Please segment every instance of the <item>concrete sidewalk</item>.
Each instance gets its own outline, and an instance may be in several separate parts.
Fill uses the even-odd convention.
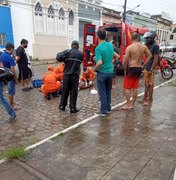
[[[30,151],[26,159],[22,161],[15,161],[4,163],[0,165],[0,179],[5,180],[19,180],[23,179],[28,180],[44,179],[63,180],[95,180],[99,179],[104,180],[128,180],[132,179],[137,180],[172,180],[173,178],[176,162],[176,103],[176,87],[168,86],[164,86],[154,91],[154,101],[151,107],[144,107],[138,102],[133,110],[123,111],[120,108],[113,110],[111,114],[107,117],[97,117],[83,126],[77,128],[63,135],[61,135]]]

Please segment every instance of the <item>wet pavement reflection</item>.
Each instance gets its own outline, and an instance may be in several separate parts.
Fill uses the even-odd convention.
[[[100,179],[109,180],[131,180],[129,179],[138,180],[144,179],[151,180],[171,180],[174,172],[176,159],[176,124],[175,119],[176,115],[175,106],[176,88],[167,85],[155,90],[154,95],[154,101],[152,105],[148,107],[143,107],[141,103],[137,102],[134,110],[123,111],[118,108],[114,109],[107,117],[97,117],[89,122],[79,127],[57,137],[52,139],[30,151],[29,155],[23,160],[25,164],[33,168],[50,179],[57,180],[62,180],[66,179],[75,180],[95,180]],[[91,99],[87,98],[88,94],[91,97],[88,90],[80,92],[79,100],[79,104],[84,106],[78,114],[71,115],[63,112],[59,112],[54,103],[57,103],[56,99],[49,101],[45,101],[38,95],[39,102],[35,101],[36,106],[38,110],[34,107],[27,106],[33,110],[32,119],[28,115],[28,108],[26,111],[26,117],[12,125],[5,123],[1,125],[7,128],[7,132],[10,128],[12,134],[21,133],[25,134],[29,133],[29,138],[42,139],[47,133],[52,134],[56,131],[62,129],[91,116],[95,110],[99,108],[98,98],[91,98],[96,101],[91,104]],[[117,90],[113,90],[113,105],[121,98],[117,94]],[[25,124],[26,128],[24,132],[18,132]],[[24,137],[19,136],[19,142],[24,142]],[[4,173],[0,173],[0,178],[4,178]],[[50,109],[45,105],[51,102]],[[14,136],[10,142],[15,143]],[[33,105],[29,100],[25,102]],[[33,174],[34,178],[38,178],[38,176]],[[123,98],[123,90],[120,94]],[[27,143],[29,143],[29,139],[25,139]],[[86,106],[83,102],[87,103],[88,109]],[[117,81],[119,84],[120,77]],[[31,94],[34,93],[35,89]],[[40,102],[41,104],[39,109]]]
[[[30,145],[51,135],[66,128],[91,116],[98,111],[100,106],[99,99],[98,95],[90,94],[90,89],[82,90],[79,92],[78,103],[78,108],[80,108],[80,112],[76,114],[70,114],[67,106],[66,112],[62,112],[58,110],[58,106],[60,98],[54,98],[49,101],[45,99],[38,89],[34,89],[29,92],[21,92],[20,85],[19,83],[17,86],[17,94],[15,100],[18,104],[21,109],[17,111],[17,117],[15,122],[11,123],[8,122],[8,116],[4,109],[0,104],[1,113],[0,114],[0,152],[13,146],[21,145],[26,146]],[[117,76],[116,81],[116,89],[113,89],[112,94],[112,106],[124,101],[124,94],[122,86],[123,82],[123,76]],[[47,65],[43,65],[39,66],[35,66],[35,77],[40,78],[47,68]],[[117,117],[110,117],[107,119],[115,118],[119,118],[124,121],[124,116],[128,116],[123,112],[121,116],[119,112]],[[155,79],[157,85],[164,81],[158,74]],[[141,79],[140,85],[139,92],[143,92],[143,82]],[[121,125],[120,123],[116,125]],[[147,129],[143,131],[148,131]]]

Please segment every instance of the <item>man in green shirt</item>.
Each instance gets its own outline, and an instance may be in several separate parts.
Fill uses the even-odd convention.
[[[99,44],[95,50],[95,53],[96,65],[93,69],[96,73],[97,71],[97,81],[98,91],[100,96],[101,106],[100,111],[98,114],[101,116],[106,116],[108,112],[109,114],[111,111],[111,95],[112,85],[113,71],[114,69],[112,60],[114,55],[114,49],[112,44],[108,42],[105,41],[106,35],[106,31],[103,29],[99,29],[97,33],[98,39]]]

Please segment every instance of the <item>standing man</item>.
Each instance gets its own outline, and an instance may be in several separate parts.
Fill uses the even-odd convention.
[[[28,71],[28,60],[25,50],[28,46],[28,41],[26,39],[22,39],[21,41],[21,45],[17,48],[16,53],[16,61],[17,61],[20,74],[20,75],[22,82],[22,91],[24,91],[25,92],[30,90],[28,76],[29,76]]]
[[[152,55],[152,57],[148,63],[147,64],[144,70],[144,76],[145,92],[143,100],[143,105],[147,106],[150,105],[153,100],[153,96],[154,80],[154,73],[155,69],[158,64],[159,58],[159,47],[157,43],[155,41],[156,36],[156,32],[152,31],[151,31],[144,33],[144,37],[146,40],[146,45],[150,51]]]
[[[140,77],[142,72],[142,59],[144,55],[147,57],[147,58],[144,64],[143,65],[144,66],[148,63],[152,56],[150,52],[146,46],[139,43],[140,39],[139,35],[137,33],[133,33],[131,37],[132,43],[131,45],[127,47],[124,62],[124,68],[125,74],[124,83],[124,87],[126,96],[127,104],[122,107],[121,109],[126,110],[135,108],[134,107],[134,105],[137,97],[138,91],[138,85]],[[130,94],[131,88],[133,91],[133,95],[132,104],[130,101]]]
[[[111,111],[111,95],[112,85],[113,71],[114,69],[112,60],[114,55],[114,50],[113,46],[110,42],[106,42],[106,31],[103,29],[99,29],[97,33],[99,45],[96,47],[95,52],[96,65],[93,69],[96,73],[97,71],[97,81],[98,91],[100,96],[101,106],[100,111],[98,114],[101,116],[106,116],[108,112],[109,114]]]
[[[15,62],[13,58],[11,56],[14,50],[14,45],[10,43],[7,43],[6,46],[6,50],[0,57],[0,67],[4,67],[3,66],[11,69],[14,74],[14,77],[15,79],[9,82],[8,83],[8,89],[9,99],[10,105],[4,96],[4,91],[3,93],[4,87],[4,82],[0,82],[0,101],[1,103],[5,108],[10,116],[10,119],[8,120],[14,120],[16,118],[16,114],[14,110],[13,111],[14,106],[14,102],[15,88],[15,81],[16,77],[15,70]]]
[[[83,60],[83,55],[81,51],[79,51],[79,45],[78,41],[73,41],[71,45],[71,50],[67,50],[60,53],[62,55],[59,57],[57,57],[57,60],[61,62],[64,62],[65,65],[63,73],[64,73],[63,84],[63,90],[59,107],[59,109],[65,111],[65,107],[67,106],[67,102],[69,94],[70,94],[70,113],[76,113],[79,111],[76,106],[77,99],[78,93],[79,78],[80,72],[81,71],[80,66]]]

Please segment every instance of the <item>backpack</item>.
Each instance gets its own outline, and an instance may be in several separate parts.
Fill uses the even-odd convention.
[[[68,55],[70,53],[71,49],[67,49],[69,50],[65,50],[61,52],[57,53],[56,58],[56,60],[61,62],[62,61],[67,60],[65,59],[69,58]]]
[[[14,79],[14,74],[11,69],[3,67],[0,67],[0,82],[8,82]]]
[[[34,79],[32,82],[33,87],[36,88],[40,88],[43,84],[43,80],[41,79]]]

